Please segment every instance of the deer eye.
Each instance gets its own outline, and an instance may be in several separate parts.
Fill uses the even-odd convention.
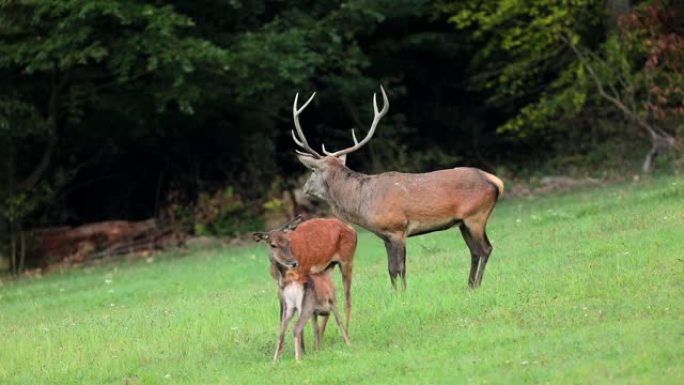
[[[278,247],[274,244],[269,245],[272,247],[270,248],[276,248]]]

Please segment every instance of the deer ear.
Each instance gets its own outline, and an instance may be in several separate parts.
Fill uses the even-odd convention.
[[[283,230],[285,232],[290,232],[294,231],[301,222],[302,222],[303,218],[301,214],[296,217],[289,223],[286,226]]]
[[[253,232],[252,235],[255,242],[266,241],[270,238],[269,237],[268,233],[262,232]]]
[[[344,154],[338,157],[337,158],[344,166],[346,163],[347,154]]]
[[[298,160],[308,168],[311,169],[315,169],[320,168],[322,160],[317,159],[311,156],[303,155],[297,155]]]

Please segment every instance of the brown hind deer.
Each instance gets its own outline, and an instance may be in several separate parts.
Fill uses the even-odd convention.
[[[357,150],[370,141],[380,120],[388,111],[389,103],[385,90],[380,86],[384,103],[382,110],[378,109],[375,93],[373,97],[374,117],[367,135],[359,142],[352,128],[353,146],[334,152],[328,152],[322,145],[323,156],[310,147],[299,123],[299,116],[314,98],[315,93],[299,108],[296,94],[293,107],[293,116],[295,128],[291,133],[295,142],[304,152],[297,150],[299,161],[313,172],[304,187],[306,193],[327,201],[337,216],[345,220],[359,225],[374,233],[384,241],[388,256],[388,269],[392,285],[396,289],[396,277],[401,276],[402,288],[406,287],[405,238],[458,226],[471,254],[471,266],[468,283],[472,289],[480,285],[492,248],[486,234],[486,223],[498,199],[504,192],[504,183],[494,175],[475,168],[463,167],[416,174],[393,172],[369,175],[353,171],[345,165],[346,155]]]
[[[342,278],[345,302],[346,327],[349,325],[351,313],[351,287],[353,272],[353,260],[356,249],[357,239],[357,233],[353,228],[340,220],[335,218],[315,218],[299,223],[302,217],[298,217],[273,231],[253,233],[254,241],[263,241],[269,245],[272,264],[271,274],[277,279],[278,275],[274,269],[275,263],[295,269],[302,276],[320,273],[335,264],[339,265]],[[283,304],[281,300],[281,317],[283,310]]]

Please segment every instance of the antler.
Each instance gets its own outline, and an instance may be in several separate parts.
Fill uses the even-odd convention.
[[[291,131],[293,139],[297,145],[305,150],[306,152],[295,150],[298,154],[312,156],[316,158],[322,158],[322,156],[310,147],[303,132],[299,122],[299,115],[310,103],[313,99],[317,93],[314,92],[308,100],[304,104],[301,108],[297,108],[298,102],[298,93],[296,94],[293,105],[293,118],[297,134],[296,136],[294,130]],[[298,140],[297,135],[299,138]]]
[[[322,145],[322,150],[325,155],[337,157],[350,153],[357,150],[370,141],[376,129],[379,122],[386,114],[389,108],[389,101],[384,88],[380,85],[381,92],[383,97],[383,108],[379,112],[375,92],[373,96],[374,117],[370,128],[365,138],[360,142],[358,142],[353,127],[352,130],[352,137],[354,142],[353,146],[334,152],[329,152],[326,150],[324,145]]]

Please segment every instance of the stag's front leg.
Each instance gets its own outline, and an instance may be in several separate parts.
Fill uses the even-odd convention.
[[[396,278],[400,275],[402,282],[402,289],[406,290],[406,276],[405,261],[406,255],[405,240],[403,235],[394,235],[389,237],[385,241],[385,245],[388,255],[388,269],[393,289],[396,289]]]

